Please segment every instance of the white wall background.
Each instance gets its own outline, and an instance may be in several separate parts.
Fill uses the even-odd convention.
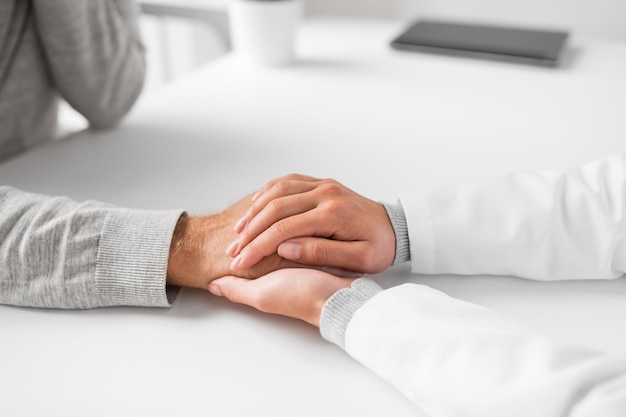
[[[223,39],[213,26],[202,20],[186,19],[176,17],[144,15],[140,19],[140,27],[143,41],[146,47],[147,72],[142,94],[149,93],[194,70],[198,67],[218,57],[228,51]],[[62,138],[86,128],[88,124],[84,117],[72,108],[63,100],[60,104],[58,130],[56,136]]]
[[[147,71],[144,90],[149,91],[159,87],[168,82],[180,77],[226,52],[227,47],[215,28],[205,21],[171,17],[141,16],[140,25],[143,41],[146,47]]]
[[[626,0],[305,0],[308,15],[360,16],[399,19],[408,21],[420,17],[433,17],[505,24],[563,28],[580,35],[595,36],[626,40]],[[156,89],[224,53],[227,48],[212,26],[199,22],[177,18],[160,18],[152,16],[143,16],[140,23],[147,50],[148,70],[144,92]],[[86,127],[85,120],[65,104],[61,108],[59,137]],[[228,0],[184,0],[194,5],[205,4],[219,10],[226,10]],[[183,0],[158,0],[157,3],[170,4],[181,6]]]
[[[626,40],[626,0],[306,0],[309,14],[364,16],[410,19],[422,16],[469,20],[473,21],[548,27],[569,29],[575,34],[605,37]]]

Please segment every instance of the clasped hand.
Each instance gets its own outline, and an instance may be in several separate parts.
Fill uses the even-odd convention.
[[[312,266],[334,267],[361,273],[374,273],[381,272],[392,264],[395,254],[395,234],[385,209],[381,204],[360,196],[334,180],[323,180],[295,174],[271,180],[252,197],[252,204],[235,224],[234,231],[239,234],[228,247],[226,253],[233,258],[230,268],[234,271],[244,271],[276,253],[286,260]],[[318,326],[322,307],[328,298],[339,289],[349,287],[353,279],[339,278],[330,274],[310,269],[283,269],[268,274],[252,281],[231,276],[214,280],[208,288],[213,294],[226,297],[232,301],[249,305],[262,311],[297,318]]]
[[[336,267],[363,273],[378,273],[390,266],[394,259],[395,251],[395,235],[385,209],[381,204],[360,196],[334,180],[324,180],[293,174],[268,182],[253,198],[254,203],[237,223],[234,230],[240,235],[228,248],[227,253],[235,258],[230,266],[236,270],[246,269],[256,264],[266,256],[276,252],[285,259],[304,264]]]

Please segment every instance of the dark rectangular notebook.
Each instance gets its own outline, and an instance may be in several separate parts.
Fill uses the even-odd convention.
[[[430,20],[419,20],[391,42],[392,47],[398,49],[437,53],[442,54],[474,57],[519,62],[547,66],[557,66],[568,35],[567,32],[528,29],[454,23]]]

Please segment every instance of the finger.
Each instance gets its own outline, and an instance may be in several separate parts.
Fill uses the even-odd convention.
[[[213,295],[224,297],[235,303],[241,304],[252,305],[253,300],[252,295],[255,291],[251,291],[253,287],[253,281],[243,278],[232,276],[228,276],[216,279],[211,282],[208,289]]]
[[[237,256],[244,247],[249,243],[277,222],[290,217],[308,212],[317,206],[317,202],[314,195],[310,193],[304,193],[280,198],[273,200],[259,213],[249,222],[245,228],[236,239],[228,248],[226,253],[232,257]]]
[[[235,233],[240,233],[249,223],[253,219],[263,210],[269,205],[274,204],[275,201],[288,196],[299,195],[310,191],[315,188],[317,183],[312,182],[296,181],[291,180],[279,182],[266,192],[253,203],[244,214],[236,223],[234,229]]]
[[[291,174],[276,178],[268,182],[252,197],[252,201],[255,201],[263,194],[277,183],[281,181],[289,180],[310,181],[321,181],[319,179],[312,177],[299,174]]]
[[[333,234],[332,229],[333,225],[329,222],[321,221],[314,211],[308,211],[308,212],[283,219],[273,224],[254,239],[240,252],[231,264],[231,268],[235,270],[240,270],[248,268],[254,265],[266,256],[275,252],[280,244],[290,239],[305,236],[320,236],[327,237]]]
[[[313,265],[340,268],[347,270],[363,273],[380,272],[373,270],[377,256],[370,249],[371,245],[364,241],[353,241],[349,242],[313,237],[304,237],[290,240],[279,245],[277,249],[279,255],[285,259],[307,265]]]
[[[235,224],[234,229],[235,233],[240,233],[256,215],[260,212],[269,204],[279,198],[292,195],[305,193],[315,188],[317,183],[309,181],[293,180],[286,180],[277,182],[261,196],[255,199],[254,203],[248,208],[245,213]]]

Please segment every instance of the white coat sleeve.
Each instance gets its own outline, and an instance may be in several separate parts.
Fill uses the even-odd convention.
[[[345,336],[345,349],[349,354],[396,387],[430,417],[622,417],[626,415],[626,360],[574,346],[558,344],[511,321],[495,311],[450,297],[429,287],[413,284],[406,284],[375,294],[356,311],[347,325]],[[349,293],[343,292],[343,298],[351,297]]]
[[[517,172],[406,195],[399,197],[407,220],[412,269],[414,273],[435,274],[447,273],[468,275],[477,274],[510,275],[540,280],[583,279],[609,279],[620,277],[626,270],[626,206],[626,158],[622,156],[611,156],[568,172]]]

